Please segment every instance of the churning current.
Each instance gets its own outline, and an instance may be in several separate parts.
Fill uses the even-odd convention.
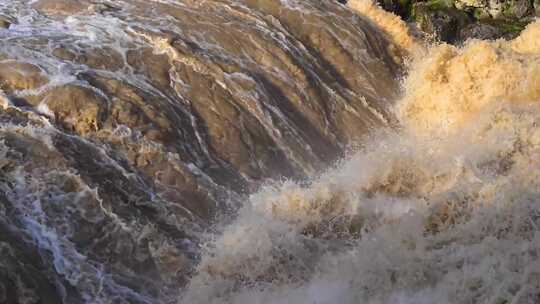
[[[42,304],[114,303],[245,304],[323,304],[540,303],[540,22],[533,22],[514,40],[470,40],[460,46],[425,42],[398,17],[365,0],[350,0],[346,7],[333,1],[301,0],[114,0],[0,0],[0,303]]]

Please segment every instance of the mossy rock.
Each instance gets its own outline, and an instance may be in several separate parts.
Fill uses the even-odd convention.
[[[517,20],[522,18],[528,15],[533,12],[533,2],[529,0],[512,0],[503,2],[502,7],[502,15],[503,19],[510,19]]]
[[[417,23],[420,29],[434,37],[435,39],[451,43],[457,41],[459,30],[472,22],[472,18],[466,13],[455,8],[452,1],[442,0],[434,0],[432,1],[415,3],[412,10],[411,19]]]
[[[478,39],[497,39],[499,38],[512,39],[519,35],[520,32],[524,29],[527,24],[526,22],[499,20],[488,19],[480,21],[468,25],[461,29],[459,33],[459,41],[464,41],[471,38]]]
[[[484,39],[494,39],[503,38],[510,39],[516,37],[532,19],[534,15],[540,16],[540,0],[431,0],[427,1],[407,0],[377,0],[378,4],[384,9],[402,17],[405,21],[415,22],[421,30],[432,36],[436,40],[452,43],[461,43],[469,38]]]

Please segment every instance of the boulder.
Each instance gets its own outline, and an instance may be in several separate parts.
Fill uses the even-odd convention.
[[[94,91],[88,88],[76,85],[67,85],[56,87],[36,96],[29,96],[23,100],[34,106],[40,111],[47,115],[54,116],[55,121],[68,130],[73,131],[78,134],[85,135],[98,130],[103,122],[106,106],[105,100]]]
[[[48,79],[43,72],[38,66],[32,64],[19,61],[10,60],[8,61],[4,61],[0,63],[0,84],[2,89],[7,93],[9,93],[20,90],[35,89],[48,83]]]
[[[474,39],[496,39],[504,35],[504,31],[500,28],[493,25],[488,24],[484,23],[474,23],[466,26],[459,30],[459,40],[464,41],[471,38]]]
[[[508,0],[510,1],[502,0],[455,0],[455,7],[463,11],[472,12],[477,19],[499,19],[514,20],[524,18],[534,12],[533,1],[527,0]]]
[[[397,15],[402,17],[405,20],[410,18],[411,10],[412,6],[415,1],[409,0],[376,0],[379,5],[379,6],[388,11],[392,12]]]
[[[432,36],[434,39],[452,43],[457,41],[460,29],[471,22],[471,18],[464,12],[457,9],[450,3],[442,1],[432,1],[430,2],[421,2],[413,4],[412,19],[418,23],[420,29]]]
[[[35,9],[43,13],[53,15],[70,15],[75,14],[82,13],[88,10],[92,6],[91,2],[83,0],[39,0],[31,5]]]
[[[506,19],[514,20],[518,20],[523,18],[532,13],[534,9],[532,1],[528,0],[518,0],[504,1],[498,0],[503,3],[502,5],[503,9],[502,12],[502,16]]]
[[[77,49],[71,49],[65,46],[61,46],[53,50],[53,55],[60,59],[86,65],[87,66],[94,69],[117,71],[123,67],[123,59],[121,54],[113,49],[108,47],[99,48],[95,48],[87,46],[82,46]]]

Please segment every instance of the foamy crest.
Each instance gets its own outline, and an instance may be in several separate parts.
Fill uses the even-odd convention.
[[[415,133],[428,133],[442,136],[460,131],[462,126],[472,121],[480,114],[499,103],[533,103],[540,100],[540,50],[538,42],[540,22],[530,25],[522,35],[512,42],[502,40],[492,41],[470,40],[462,49],[444,44],[434,47],[425,60],[418,62],[412,70],[405,84],[406,94],[397,107],[397,113],[406,127],[413,129]]]
[[[410,29],[404,21],[398,16],[384,10],[371,0],[350,0],[346,3],[349,7],[358,13],[374,22],[388,37],[395,45],[389,45],[390,48],[397,47],[397,55],[407,56],[411,58],[411,59],[419,56],[424,53],[425,49],[421,42],[419,41],[411,34]]]
[[[430,50],[429,56],[414,65],[405,84],[405,95],[396,108],[404,128],[396,134],[380,134],[347,161],[310,182],[307,186],[289,182],[268,186],[252,197],[233,222],[206,245],[198,271],[186,289],[182,303],[482,303],[540,303],[540,146],[540,73],[536,23],[530,26],[519,39],[509,42],[471,41],[462,48],[440,45]]]

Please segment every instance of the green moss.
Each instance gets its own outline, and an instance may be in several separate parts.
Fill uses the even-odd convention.
[[[426,4],[430,9],[435,10],[439,10],[451,8],[454,8],[454,1],[452,0],[429,0],[431,1],[427,1]]]
[[[503,30],[506,33],[518,33],[520,32],[525,28],[528,23],[526,22],[517,21],[495,20],[483,20],[482,22],[499,28]]]
[[[475,10],[474,8],[473,15],[474,19],[479,20],[490,19],[491,17],[485,8],[476,8]]]
[[[504,23],[502,26],[503,30],[510,33],[518,33],[522,31],[525,28],[526,24],[517,22],[513,22],[515,23]]]
[[[457,39],[465,39],[458,34],[466,27],[471,24],[480,23],[488,24],[496,28],[498,33],[496,37],[503,37],[510,38],[521,32],[528,23],[520,20],[530,20],[525,18],[517,19],[514,14],[525,14],[521,0],[510,0],[503,4],[502,13],[503,18],[492,16],[488,6],[480,8],[466,7],[456,8],[456,0],[392,0],[395,5],[399,7],[399,15],[408,21],[415,22],[419,25],[419,28],[428,33],[433,34],[441,40],[451,42]],[[530,0],[535,1],[540,2],[540,0]]]
[[[454,9],[454,0],[430,0],[425,2],[417,2],[413,3],[411,7],[411,11],[410,15],[413,21],[417,21],[419,14],[423,15],[426,10],[434,12],[435,11],[446,11],[450,9]],[[421,13],[419,11],[419,10],[424,11]]]
[[[506,1],[508,2],[504,2],[503,5],[502,9],[503,15],[508,16],[513,16],[514,14],[514,9],[515,11],[514,5],[515,5],[513,1]]]

